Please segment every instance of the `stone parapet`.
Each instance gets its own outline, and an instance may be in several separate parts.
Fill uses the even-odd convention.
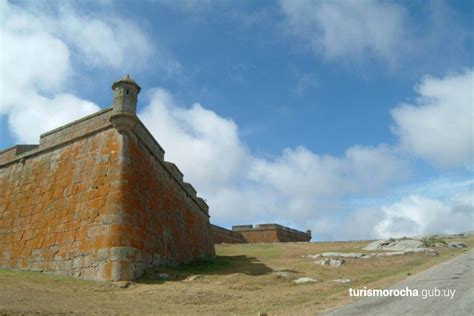
[[[70,141],[89,134],[89,133],[97,131],[107,127],[111,127],[109,120],[112,113],[112,108],[107,108],[100,111],[65,125],[43,134],[40,137],[40,143],[39,148],[42,149],[55,146],[55,145]]]
[[[22,161],[24,164],[24,160],[64,146],[65,146],[78,140],[81,138],[87,137],[113,127],[109,120],[112,108],[108,108],[95,113],[40,135],[40,145],[16,145],[0,152],[0,167],[18,161]]]
[[[253,229],[253,225],[234,225],[233,227],[232,225],[232,230],[235,231],[247,230],[251,230]]]
[[[8,148],[4,150],[0,151],[0,164],[4,162],[7,162],[13,160],[19,156],[26,153],[31,151],[37,149],[39,145],[15,145],[15,146]]]
[[[183,174],[175,164],[171,162],[165,161],[165,165],[170,172],[178,179],[181,181],[183,181]]]

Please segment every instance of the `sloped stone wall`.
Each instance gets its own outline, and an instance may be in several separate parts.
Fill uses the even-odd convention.
[[[135,128],[128,134],[120,134],[110,122],[111,109],[107,109],[42,135],[40,146],[14,147],[0,153],[0,268],[43,271],[95,280],[131,280],[136,278],[147,268],[153,265],[174,264],[201,258],[213,258],[215,254],[209,227],[208,209],[206,203],[198,197],[191,185],[182,182],[172,164],[167,164],[163,161],[164,151],[138,119]]]
[[[136,278],[146,268],[152,265],[167,265],[190,261],[196,259],[211,259],[215,257],[214,247],[212,242],[207,205],[198,197],[192,187],[178,178],[168,164],[163,161],[159,152],[155,153],[147,147],[148,141],[142,141],[141,137],[131,134],[124,138],[124,149],[125,157],[123,165],[124,183],[122,190],[123,198],[122,207],[124,224],[120,233],[122,248],[127,257],[122,263],[123,278]],[[135,274],[127,277],[126,272]]]

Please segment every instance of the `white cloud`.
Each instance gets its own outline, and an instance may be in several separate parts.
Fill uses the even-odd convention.
[[[206,198],[211,208],[212,220],[217,223],[232,223],[273,221],[302,228],[312,227],[316,235],[331,239],[350,238],[369,238],[437,232],[457,232],[468,229],[466,223],[472,214],[472,203],[466,202],[465,188],[470,182],[448,181],[441,178],[412,193],[393,191],[393,186],[407,179],[411,170],[411,162],[397,146],[379,145],[374,147],[353,145],[342,156],[320,155],[303,146],[285,149],[277,156],[270,158],[259,157],[250,151],[240,140],[238,126],[232,121],[222,117],[198,104],[187,107],[177,104],[172,95],[162,89],[155,89],[149,95],[149,104],[141,111],[140,116],[152,133],[167,151],[166,159],[175,162],[183,171],[186,181],[193,183],[200,195]],[[442,98],[444,104],[466,104],[465,87],[465,80],[449,81],[429,79],[424,81],[418,90],[425,100],[436,103]],[[360,198],[381,199],[372,206],[357,210],[357,203],[346,204],[347,200],[356,200]],[[434,187],[439,187],[442,179],[442,191],[450,192],[443,197],[436,193],[430,194]],[[429,134],[434,136],[430,143],[442,142],[437,146],[453,146],[443,143],[444,138]],[[453,114],[448,111],[443,115],[449,123]],[[413,117],[424,120],[422,111]],[[458,132],[470,134],[471,130],[462,129]],[[394,119],[399,127],[403,120]],[[392,194],[391,198],[381,197],[387,193]],[[399,140],[404,144],[406,139],[401,135]],[[393,196],[400,199],[393,203]],[[411,131],[416,132],[416,124]],[[460,193],[465,200],[459,198]],[[454,111],[455,118],[458,112]]]
[[[186,108],[178,106],[171,95],[163,89],[154,89],[149,95],[151,103],[138,114],[142,120],[166,151],[168,160],[178,163],[178,167],[185,171],[185,175],[193,184],[198,183],[200,189],[210,192],[221,185],[229,182],[238,177],[247,164],[248,156],[247,151],[240,141],[236,124],[231,120],[220,117],[215,113],[204,108],[199,104],[193,104],[190,108]]]
[[[79,15],[70,9],[62,9],[58,19],[50,19],[52,25],[54,25],[54,32],[67,43],[80,55],[80,59],[90,66],[100,68],[108,67],[125,69],[138,68],[146,65],[153,52],[153,48],[150,41],[140,29],[135,24],[124,19],[112,17],[104,17],[98,18],[85,15],[83,16]]]
[[[356,1],[321,1],[299,0],[281,0],[280,5],[285,18],[285,27],[289,33],[299,39],[314,52],[332,60],[355,61],[361,61],[369,56],[378,58],[389,63],[394,63],[399,52],[404,49],[403,43],[407,43],[407,35],[405,31],[405,10],[397,4],[370,0]]]
[[[264,159],[252,154],[240,140],[237,126],[233,121],[221,117],[197,104],[187,108],[179,105],[168,92],[158,88],[149,94],[150,102],[138,115],[166,151],[166,159],[177,164],[185,176],[185,180],[192,183],[201,195],[207,199],[211,209],[213,220],[218,222],[265,221],[271,220],[287,223],[291,222],[303,225],[320,214],[338,207],[338,199],[350,194],[379,194],[389,185],[405,178],[409,171],[409,165],[397,156],[390,147],[383,145],[372,147],[354,146],[348,149],[343,157],[317,155],[305,147],[287,148],[278,156],[273,159]]]
[[[66,94],[60,93],[51,98],[47,98],[37,94],[24,95],[22,99],[25,105],[20,105],[13,107],[8,116],[8,122],[9,128],[15,138],[22,143],[37,143],[40,134],[53,129],[66,123],[73,121],[86,115],[98,111],[99,107],[93,103],[79,98],[71,94]]]
[[[474,100],[473,96],[474,88],[474,72],[470,70],[458,75],[447,76],[443,78],[426,77],[416,89],[419,96],[413,104],[402,103],[391,111],[392,116],[395,122],[394,131],[399,137],[402,148],[430,162],[436,166],[445,168],[463,166],[474,166]]]
[[[322,239],[354,240],[381,239],[393,237],[416,236],[434,234],[449,234],[465,232],[474,230],[474,206],[472,185],[462,188],[457,194],[444,198],[431,198],[426,196],[415,194],[405,196],[396,201],[370,207],[359,208],[349,212],[343,212],[336,214],[329,214],[321,216],[314,223],[314,230]]]
[[[459,201],[443,201],[414,195],[405,198],[398,202],[387,206],[382,206],[377,214],[381,219],[374,227],[375,236],[380,238],[422,235],[432,233],[437,233],[450,234],[473,230],[474,216],[474,205],[471,198],[471,203],[466,203],[466,197]]]
[[[350,193],[375,192],[382,187],[407,176],[408,166],[404,161],[399,159],[388,146],[370,147],[354,146],[348,149],[343,157],[335,157],[330,155],[320,156],[303,147],[299,147],[295,149],[285,149],[280,157],[272,161],[257,159],[253,166],[251,175],[252,179],[270,185],[279,191],[282,195],[303,196],[309,198],[317,196],[342,196]]]
[[[80,14],[71,6],[57,7],[31,5],[21,6],[1,0],[0,5],[0,83],[0,115],[6,115],[10,131],[18,142],[38,143],[39,134],[99,110],[98,106],[67,92],[71,78],[78,73],[77,66],[93,68],[125,70],[146,65],[154,50],[147,37],[136,24],[112,14],[103,19],[93,15]]]
[[[67,47],[63,42],[47,33],[41,31],[24,33],[13,31],[7,28],[1,28],[0,33],[2,50],[0,52],[0,67],[2,71],[0,73],[0,114],[5,114],[11,109],[19,104],[18,100],[23,98],[25,91],[40,90],[47,92],[53,92],[58,90],[71,72],[71,66],[69,58],[69,51]]]

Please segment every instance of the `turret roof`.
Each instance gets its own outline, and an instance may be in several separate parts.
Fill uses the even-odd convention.
[[[129,73],[122,78],[114,82],[112,86],[112,89],[115,90],[115,87],[122,83],[128,83],[136,86],[138,91],[136,92],[140,92],[141,88],[136,82],[136,81],[132,79],[129,75]]]

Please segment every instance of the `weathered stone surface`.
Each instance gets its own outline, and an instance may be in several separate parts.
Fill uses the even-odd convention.
[[[332,281],[334,282],[344,284],[350,283],[353,281],[349,279],[336,279]]]
[[[134,280],[148,267],[186,262],[199,258],[208,259],[215,257],[206,204],[188,192],[191,188],[170,172],[165,165],[163,158],[164,152],[136,116],[136,125],[127,126],[127,133],[119,133],[110,122],[111,114],[125,112],[133,117],[136,96],[127,96],[127,90],[116,86],[124,99],[117,98],[120,109],[106,109],[42,135],[39,146],[17,147],[0,152],[0,268],[6,268],[42,271],[94,280]],[[133,94],[140,89],[130,90]]]
[[[358,253],[342,253],[332,252],[328,252],[326,253],[322,253],[321,256],[324,257],[328,257],[345,258],[365,258],[370,257],[366,254]]]
[[[367,250],[382,250],[399,251],[403,251],[407,249],[424,248],[425,246],[423,241],[412,239],[402,239],[398,240],[392,239],[384,240],[374,241],[362,249]]]
[[[273,274],[277,277],[279,278],[283,278],[287,279],[291,277],[291,273],[286,271],[277,271],[272,273]]]
[[[450,242],[452,243],[448,243],[448,247],[451,248],[456,248],[460,249],[463,248],[467,248],[467,245],[463,243],[455,242]]]
[[[339,267],[340,266],[344,263],[346,262],[344,261],[346,260],[342,259],[325,258],[318,261],[316,261],[314,262],[323,266]]]
[[[409,249],[409,248],[403,251],[392,251],[377,253],[372,254],[372,256],[379,257],[384,257],[397,256],[404,255],[412,253],[427,253],[435,256],[439,254],[433,249],[429,248],[417,248]]]
[[[313,283],[317,282],[317,280],[309,277],[301,277],[303,278],[299,278],[293,281],[293,283],[298,284],[306,284]]]
[[[307,255],[303,257],[305,257],[313,259],[317,259],[321,257],[321,254],[317,254],[313,255]]]
[[[385,257],[398,256],[405,255],[405,252],[401,251],[395,251],[391,252],[387,252],[379,253],[374,254],[375,257]]]
[[[202,276],[204,275],[192,275],[188,277],[183,281],[190,282],[191,282],[204,277]]]

